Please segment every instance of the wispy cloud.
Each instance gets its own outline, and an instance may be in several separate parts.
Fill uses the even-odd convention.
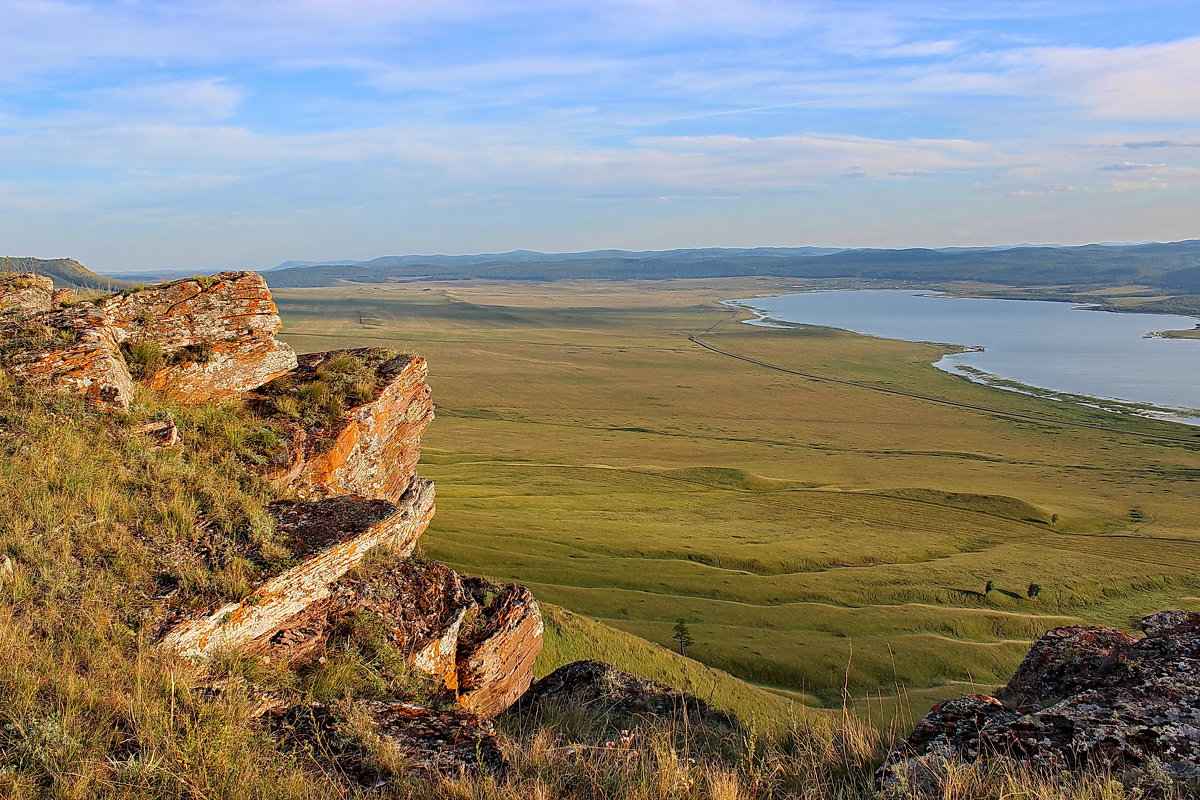
[[[160,266],[171,241],[221,263],[243,263],[248,253],[294,255],[294,242],[378,242],[381,249],[489,250],[503,245],[541,247],[575,235],[574,246],[692,244],[675,238],[690,231],[742,241],[753,232],[759,243],[803,243],[807,232],[844,234],[841,244],[874,243],[888,235],[935,243],[950,229],[996,237],[996,227],[962,219],[976,203],[1013,227],[1000,241],[1041,238],[1026,230],[1048,220],[1041,198],[1072,194],[1099,238],[1145,239],[1185,224],[1173,208],[1196,204],[1200,148],[1200,27],[1184,1],[1150,0],[1139,10],[1113,0],[946,3],[923,0],[782,1],[778,0],[514,0],[500,4],[478,0],[265,0],[261,2],[106,3],[99,0],[0,0],[0,204],[0,233],[13,251],[113,252],[138,222],[150,230],[126,245]],[[1162,226],[1115,211],[1119,194],[1133,190],[1161,192]],[[687,206],[692,217],[653,227],[644,209]],[[418,241],[387,243],[397,218],[411,220]],[[192,232],[216,225],[244,233],[222,237]],[[599,204],[604,225],[588,224]]]

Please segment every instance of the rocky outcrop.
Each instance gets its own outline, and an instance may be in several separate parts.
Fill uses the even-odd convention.
[[[195,402],[242,393],[294,368],[296,356],[289,346],[273,337],[282,325],[262,276],[244,271],[132,290],[99,301],[62,306],[72,299],[69,293],[55,292],[50,279],[34,275],[20,275],[0,280],[0,331],[7,353],[6,362],[15,378],[40,388],[83,395],[106,407],[127,408],[135,378],[154,389],[171,393],[186,401]]]
[[[410,560],[362,578],[345,578],[331,587],[330,596],[325,602],[315,603],[285,623],[271,636],[251,644],[245,653],[249,655],[266,655],[271,661],[293,664],[309,661],[324,648],[340,624],[353,614],[364,612],[373,615],[386,626],[391,643],[408,656],[412,665],[433,678],[453,698],[458,687],[456,656],[460,631],[468,614],[476,611],[475,603],[465,589],[462,577],[441,563]]]
[[[419,438],[433,419],[433,405],[427,379],[427,364],[423,358],[396,354],[381,348],[365,348],[304,355],[295,370],[261,388],[264,405],[276,414],[297,420],[290,462],[274,466],[273,477],[286,479],[300,497],[318,497],[343,494],[393,498],[403,491],[415,473],[420,456]]]
[[[53,282],[51,278],[33,273],[14,273],[0,275],[0,315],[13,312],[24,313],[48,312],[56,305],[53,300],[54,290]]]
[[[349,777],[361,786],[381,787],[396,779],[414,776],[427,778],[451,777],[480,772],[499,774],[507,771],[509,763],[500,747],[490,722],[461,711],[438,711],[405,702],[350,700],[326,706],[320,704],[300,705],[271,715],[267,721],[273,732],[293,749],[310,754],[317,763],[325,764],[334,775]]]
[[[939,766],[954,760],[972,762],[1002,755],[1017,758],[1034,767],[1049,771],[1089,768],[1119,773],[1159,764],[1178,779],[1200,779],[1200,612],[1164,611],[1141,620],[1145,636],[1140,640],[1112,628],[1075,626],[1051,630],[1035,643],[998,699],[980,695],[939,703],[889,757],[881,771],[883,783],[927,787],[935,784]]]
[[[133,393],[133,379],[119,351],[124,334],[91,304],[82,304],[65,310],[33,315],[13,314],[0,323],[0,335],[6,350],[5,364],[14,378],[37,388],[81,395],[104,408],[127,408]]]
[[[279,520],[279,526],[293,553],[302,559],[298,565],[264,582],[242,601],[230,603],[205,616],[175,625],[162,639],[161,647],[203,662],[224,651],[237,650],[274,635],[306,610],[329,599],[335,583],[374,547],[387,544],[403,552],[410,551],[434,514],[434,492],[432,482],[416,479],[396,504],[383,500],[343,497],[308,503],[282,503],[271,507]]]
[[[688,720],[690,724],[704,725],[716,729],[736,730],[741,728],[740,722],[730,714],[716,709],[701,699],[661,683],[632,675],[602,662],[586,660],[564,665],[536,682],[506,714],[514,716],[539,717],[547,707],[589,708],[598,713],[624,721],[649,720]]]
[[[283,325],[263,277],[253,272],[224,272],[210,278],[194,278],[118,294],[97,304],[113,325],[123,331],[130,345],[145,348],[142,379],[152,388],[170,392],[191,403],[252,390],[295,367],[297,358],[289,346],[273,338]]]
[[[463,706],[483,716],[493,716],[507,708],[529,689],[533,679],[532,666],[542,648],[543,624],[538,604],[526,587],[515,584],[498,585],[479,579],[470,579],[468,583],[471,594],[477,603],[478,614],[459,641],[457,660],[459,698]]]
[[[381,622],[391,644],[407,656],[412,666],[433,678],[441,693],[482,717],[491,717],[510,706],[532,683],[532,666],[541,650],[542,623],[538,605],[526,588],[515,584],[497,585],[476,579],[464,579],[442,563],[412,560],[360,577],[347,577],[330,586],[329,595],[285,621],[271,634],[246,643],[243,655],[267,656],[272,662],[295,664],[310,661],[325,648],[334,632],[352,615],[367,613]]]

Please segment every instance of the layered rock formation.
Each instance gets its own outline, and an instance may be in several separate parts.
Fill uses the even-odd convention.
[[[1188,780],[1200,779],[1200,612],[1164,611],[1141,620],[1145,638],[1138,639],[1111,627],[1073,626],[1051,630],[1035,643],[998,698],[974,695],[938,704],[891,754],[881,771],[883,783],[935,788],[939,774],[948,760],[977,761],[1006,755],[1047,771],[1088,768],[1117,773],[1158,765],[1177,778]]]
[[[0,321],[0,336],[6,349],[5,364],[13,377],[29,385],[53,391],[82,395],[99,406],[109,408],[127,408],[132,397],[134,382],[120,349],[124,334],[91,304],[82,304],[70,308],[30,313],[20,310],[7,314]]]
[[[73,303],[70,293],[54,292],[50,280],[36,275],[20,275],[0,280],[0,334],[10,352],[6,361],[14,377],[39,388],[82,395],[105,407],[126,408],[131,400],[135,375],[144,384],[194,402],[246,392],[295,367],[297,359],[290,347],[274,338],[282,323],[262,277],[250,272],[232,272],[125,292],[94,302]]]
[[[289,482],[298,496],[311,498],[347,494],[386,498],[397,498],[413,477],[420,454],[420,437],[433,419],[433,405],[427,379],[428,368],[424,358],[395,354],[378,347],[301,355],[297,369],[261,388],[264,405],[277,413],[298,419],[292,437],[294,445],[286,464],[278,465],[272,477]]]
[[[463,578],[441,564],[402,559],[411,553],[435,512],[433,484],[416,476],[421,436],[434,416],[424,359],[374,348],[295,356],[290,347],[274,338],[282,323],[262,277],[250,272],[232,272],[135,289],[87,303],[54,291],[51,281],[30,274],[0,277],[0,349],[4,369],[15,379],[36,387],[85,396],[104,408],[128,408],[137,383],[189,403],[241,394],[285,441],[273,463],[262,469],[279,490],[294,498],[268,507],[291,565],[259,582],[244,599],[170,621],[159,643],[162,649],[207,665],[219,655],[261,656],[300,666],[320,657],[336,628],[351,615],[372,615],[388,630],[390,643],[463,709],[456,723],[501,712],[530,686],[532,664],[541,648],[542,625],[537,603],[526,588]],[[434,717],[403,704],[361,708],[402,751],[402,741]],[[141,426],[136,430],[161,446],[174,446],[179,434],[170,419]],[[387,568],[361,569],[366,555],[376,548],[386,548],[393,559]],[[486,735],[470,748],[485,747]]]
[[[434,494],[432,482],[416,479],[397,505],[385,500],[343,497],[303,504],[291,503],[278,504],[272,509],[280,519],[280,527],[294,554],[304,556],[298,565],[262,583],[244,600],[226,605],[201,618],[184,621],[170,630],[162,639],[161,646],[198,660],[208,660],[220,653],[254,646],[258,640],[271,637],[312,606],[318,606],[331,596],[336,581],[357,564],[376,546],[389,545],[409,553],[434,514]]]
[[[297,360],[292,348],[274,338],[283,325],[263,277],[251,272],[224,272],[210,278],[193,278],[146,289],[121,293],[96,304],[113,326],[123,331],[130,347],[147,347],[152,355],[141,377],[151,388],[167,391],[187,401],[196,402],[249,391],[296,367]]]
[[[535,599],[526,587],[514,584],[498,585],[478,579],[468,581],[471,594],[477,603],[478,615],[459,640],[457,663],[460,702],[467,708],[483,716],[493,716],[507,708],[526,692],[532,681],[532,666],[541,648],[543,622]]]
[[[272,635],[245,640],[243,654],[266,656],[273,662],[301,664],[320,652],[340,625],[354,614],[368,613],[386,624],[389,641],[409,658],[409,664],[435,679],[440,691],[479,716],[491,717],[507,708],[531,686],[533,662],[540,651],[543,626],[537,602],[525,586],[497,585],[478,579],[465,579],[439,562],[409,561],[384,571],[331,583],[328,595],[311,603],[302,611],[279,623]]]

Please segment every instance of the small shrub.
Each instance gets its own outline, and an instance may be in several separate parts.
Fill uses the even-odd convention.
[[[207,364],[212,360],[214,352],[210,342],[198,342],[181,348],[173,353],[170,358],[170,364],[177,364],[192,363]]]
[[[137,380],[152,374],[164,366],[164,359],[162,351],[159,345],[152,341],[136,341],[136,342],[122,344],[122,351],[131,375]]]

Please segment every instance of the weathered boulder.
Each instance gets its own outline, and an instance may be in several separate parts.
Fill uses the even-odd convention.
[[[275,662],[295,664],[310,660],[318,654],[341,623],[352,614],[362,612],[373,614],[386,625],[391,643],[408,656],[413,666],[433,677],[452,698],[458,685],[456,657],[459,633],[467,614],[476,610],[475,602],[465,590],[462,577],[441,563],[410,560],[379,570],[363,578],[343,578],[332,587],[328,598],[309,607],[285,623],[274,633],[249,644],[243,651],[243,655],[265,655]]]
[[[506,709],[526,692],[533,680],[532,667],[542,647],[543,625],[539,605],[528,588],[515,584],[496,585],[481,579],[467,579],[467,585],[479,608],[477,616],[471,620],[459,640],[457,653],[459,700],[464,707],[482,716],[491,717]]]
[[[439,711],[408,703],[356,699],[326,706],[319,704],[302,705],[270,714],[267,721],[274,734],[292,748],[306,753],[331,772],[366,787],[381,787],[394,779],[414,776],[427,778],[448,777],[485,772],[500,775],[508,770],[509,762],[501,749],[491,722],[457,710]]]
[[[302,498],[347,494],[393,499],[410,483],[420,457],[420,437],[433,418],[433,407],[427,379],[427,364],[423,358],[396,354],[378,347],[309,354],[300,357],[298,368],[261,388],[262,403],[270,413],[293,418],[305,433],[293,440],[299,452],[289,464],[276,466],[275,475],[291,475],[293,488]]]
[[[228,604],[203,617],[187,620],[171,628],[161,640],[161,647],[203,662],[223,650],[243,648],[262,638],[271,636],[312,606],[327,601],[337,580],[364,558],[368,551],[379,545],[387,545],[401,552],[409,552],[434,515],[434,485],[429,481],[415,479],[397,503],[353,497],[336,497],[310,503],[285,502],[272,505],[285,541],[300,563],[261,584],[243,601]]]
[[[124,331],[132,353],[140,357],[141,378],[153,388],[170,392],[191,403],[231,395],[251,390],[296,367],[295,351],[273,337],[283,326],[263,277],[253,272],[225,272],[209,278],[195,278],[124,292],[99,302],[99,307],[113,326]]]
[[[584,707],[621,720],[687,720],[691,723],[718,729],[740,729],[740,722],[730,714],[716,709],[701,699],[665,684],[635,676],[602,662],[587,660],[564,665],[536,682],[505,714],[536,717],[548,706]]]
[[[126,291],[103,300],[98,304],[114,325],[127,331],[132,339],[152,340],[167,352],[194,345],[253,337],[272,338],[283,326],[263,276],[253,272],[222,272],[211,277],[197,277]]]
[[[1084,690],[1109,685],[1120,679],[1127,652],[1137,639],[1115,628],[1088,626],[1066,626],[1050,630],[1034,643],[1000,694],[1006,701],[1019,705],[1035,702],[1042,705],[1069,697]]]
[[[936,771],[931,765],[948,759],[971,762],[1001,755],[1016,757],[1033,767],[1050,770],[1090,768],[1120,773],[1158,763],[1177,779],[1200,779],[1200,613],[1173,611],[1152,615],[1141,622],[1147,637],[1138,639],[1111,628],[1076,626],[1052,630],[1035,643],[1001,696],[1011,701],[1030,704],[1014,709],[993,698],[978,696],[940,703],[890,755],[880,773],[885,784],[912,779],[914,773],[928,781]]]
[[[79,394],[103,407],[126,408],[132,398],[133,380],[119,351],[124,332],[108,324],[109,320],[93,304],[81,304],[68,309],[14,319],[3,325],[0,334],[7,346],[6,363],[13,377],[32,386],[58,392]]]
[[[0,275],[0,314],[12,312],[34,313],[51,311],[55,306],[53,282],[51,278],[33,273],[11,273]]]
[[[272,338],[251,337],[243,340],[217,341],[200,348],[183,348],[174,352],[168,365],[151,371],[143,380],[150,388],[165,392],[187,402],[195,402],[232,396],[260,386],[264,382],[291,369],[295,362],[295,353],[288,345]]]

